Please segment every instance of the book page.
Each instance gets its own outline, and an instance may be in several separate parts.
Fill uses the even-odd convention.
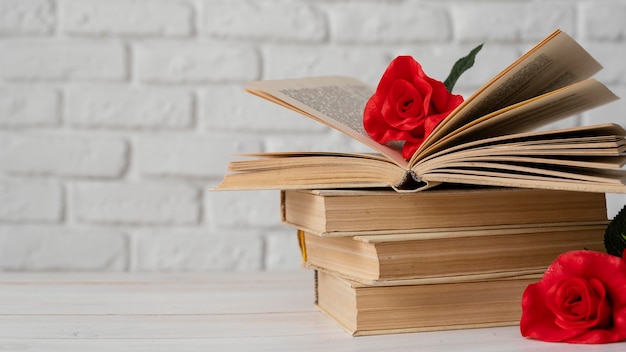
[[[626,193],[626,175],[615,170],[611,173],[603,170],[578,179],[571,178],[571,176],[580,176],[584,173],[573,174],[568,172],[561,176],[558,172],[545,169],[529,169],[524,172],[511,172],[511,170],[500,170],[487,168],[474,170],[469,170],[463,167],[458,169],[451,168],[441,172],[436,170],[423,176],[425,180],[431,181],[491,186],[535,188],[587,192],[622,193]]]
[[[406,170],[392,162],[388,158],[367,154],[349,154],[313,152],[309,153],[298,153],[280,152],[282,153],[253,154],[249,155],[257,158],[229,162],[229,172],[216,189],[226,190],[261,189],[304,189],[349,188],[384,187],[393,187],[405,178]]]
[[[262,81],[251,82],[247,91],[262,98],[266,99],[300,113],[339,131],[359,141],[388,158],[401,167],[408,168],[408,163],[402,156],[400,151],[374,141],[364,129],[362,121],[364,108],[368,100],[374,92],[374,88],[354,78],[338,76],[308,78]]]
[[[511,155],[507,154],[501,155],[492,155],[488,156],[482,155],[471,156],[467,155],[454,160],[466,162],[488,162],[506,164],[512,163],[521,164],[540,164],[542,165],[549,164],[557,166],[565,166],[581,168],[588,168],[614,170],[620,170],[626,163],[626,156],[609,157],[603,156],[587,156],[583,157],[577,156],[570,156],[566,159],[563,159],[562,154],[555,158],[554,154],[543,156],[536,154],[529,153],[529,156],[521,155]]]
[[[485,115],[503,108],[586,79],[590,77],[601,69],[601,65],[571,37],[565,33],[557,30],[513,63],[467,99],[442,122],[424,142],[412,159],[412,162],[422,156],[422,152],[434,143],[455,130]]]
[[[617,148],[624,148],[624,136],[626,132],[622,126],[610,123],[596,125],[588,126],[580,126],[563,129],[544,131],[535,131],[495,137],[477,140],[458,145],[445,149],[420,160],[413,168],[419,175],[419,170],[426,164],[437,163],[437,160],[444,160],[444,156],[466,151],[478,151],[484,148],[498,148],[504,150],[510,155],[522,155],[526,152],[520,148],[532,145],[553,146],[557,144],[568,144],[593,141],[603,141],[608,140],[615,141]],[[482,155],[490,155],[487,153],[481,152]]]
[[[588,79],[583,81],[505,108],[477,119],[457,129],[432,145],[422,153],[422,158],[440,150],[470,141],[530,131],[549,123],[555,122],[563,118],[571,116],[617,99],[619,98],[603,84],[594,79]]]
[[[624,136],[625,131],[621,126],[614,124],[603,124],[592,126],[583,126],[559,130],[528,132],[479,140],[452,147],[439,152],[419,161],[413,170],[426,181],[468,183],[482,185],[507,186],[573,190],[616,193],[626,193],[626,171],[621,169],[625,162],[626,142]]]

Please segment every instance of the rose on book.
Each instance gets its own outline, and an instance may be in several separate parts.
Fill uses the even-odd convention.
[[[409,159],[417,150],[424,140],[435,128],[442,121],[458,106],[464,101],[463,96],[450,93],[453,87],[462,73],[473,65],[475,56],[482,47],[480,44],[465,57],[458,60],[445,82],[438,81],[425,74],[420,64],[410,56],[398,56],[389,65],[383,75],[374,93],[367,102],[364,110],[363,121],[364,127],[370,137],[380,143],[385,144],[400,141],[404,143],[402,147],[402,154],[405,159]]]
[[[586,250],[578,250],[562,254],[549,267],[540,281],[527,287],[522,296],[522,315],[520,323],[520,329],[522,336],[550,342],[560,342],[590,344],[608,343],[626,340],[626,251],[622,258],[601,252]]]

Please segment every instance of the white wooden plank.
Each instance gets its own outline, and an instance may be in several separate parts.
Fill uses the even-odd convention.
[[[145,284],[170,283],[187,283],[210,284],[253,282],[291,282],[295,281],[308,282],[313,276],[313,272],[309,270],[292,270],[294,271],[274,272],[198,272],[176,273],[154,273],[150,272],[134,273],[104,272],[0,272],[0,285],[7,284],[37,284],[52,283],[60,285],[67,284],[106,284],[141,283]]]
[[[183,292],[170,291],[168,287],[154,286],[147,290],[99,287],[91,288],[64,288],[39,286],[37,290],[45,290],[48,294],[44,298],[36,293],[14,288],[3,288],[0,294],[0,314],[90,314],[94,315],[111,314],[211,314],[282,312],[313,310],[314,295],[311,287],[287,291],[272,291],[257,289],[253,298],[249,293],[243,292],[213,291],[209,288],[199,288],[195,291],[187,290]]]
[[[428,351],[436,352],[441,351],[496,352],[518,351],[557,352],[598,351],[615,352],[624,350],[624,344],[611,344],[596,346],[573,345],[548,343],[524,339],[519,336],[516,328],[499,328],[495,329],[467,330],[459,331],[359,337],[352,337],[345,334],[288,336],[282,337],[267,337],[259,336],[246,338],[231,337],[200,339],[196,338],[182,339],[157,338],[147,339],[113,339],[91,338],[57,339],[0,339],[0,351],[11,351],[83,352],[140,351],[152,352],[171,351],[200,352],[213,351],[246,351],[291,352],[295,351],[310,352],[316,351],[333,352]]]
[[[53,282],[7,283],[0,284],[0,314],[181,314],[198,314],[284,312],[313,310],[314,295],[313,279],[307,280],[282,281],[274,280],[245,281],[239,282],[231,280],[219,281],[175,282],[171,283],[155,282],[125,282],[117,280],[109,283],[64,281],[61,285]]]
[[[102,339],[119,338],[127,339],[134,338],[151,338],[155,337],[172,339],[244,337],[246,338],[262,336],[267,337],[331,334],[347,334],[333,322],[319,312],[309,312],[246,314],[208,315],[105,315],[101,316],[85,315],[58,315],[46,316],[38,315],[18,316],[6,315],[0,316],[0,338],[21,338],[25,339],[46,338],[98,338]]]

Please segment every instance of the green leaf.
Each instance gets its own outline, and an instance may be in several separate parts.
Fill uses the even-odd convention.
[[[473,66],[475,61],[475,57],[482,48],[483,44],[480,44],[475,48],[466,56],[460,59],[454,64],[450,73],[444,82],[444,84],[450,93],[452,90],[457,81],[464,72]]]

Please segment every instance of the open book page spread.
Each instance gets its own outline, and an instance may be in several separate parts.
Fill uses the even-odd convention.
[[[339,131],[372,148],[379,156],[344,153],[271,153],[250,155],[257,160],[231,162],[228,174],[218,189],[288,189],[378,187],[384,186],[405,191],[423,190],[443,183],[467,184],[620,193],[626,193],[626,172],[622,168],[626,162],[625,130],[616,123],[547,131],[535,131],[546,125],[618,99],[605,85],[590,77],[602,68],[595,59],[567,34],[557,30],[489,81],[449,114],[424,141],[410,159],[406,160],[396,145],[384,145],[373,140],[363,128],[363,111],[374,91],[372,87],[354,78],[335,76],[274,80],[252,82],[247,90],[253,94],[293,110]]]
[[[365,104],[374,91],[372,87],[360,81],[349,77],[335,76],[309,78],[251,82],[249,92],[274,101],[288,108],[302,113],[359,141],[375,150],[401,166],[407,166],[408,164],[399,151],[372,140],[364,129],[362,121]]]

